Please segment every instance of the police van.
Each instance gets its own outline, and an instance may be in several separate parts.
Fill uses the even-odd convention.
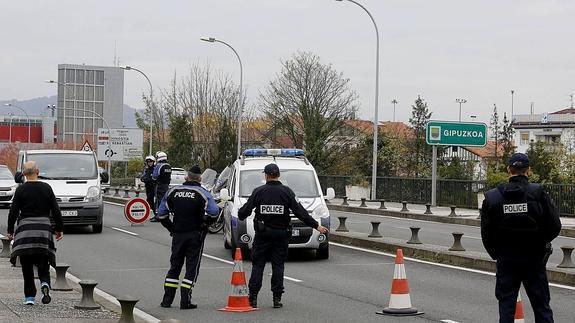
[[[246,149],[240,158],[230,165],[225,173],[226,178],[219,177],[218,182],[223,183],[219,198],[225,202],[223,210],[224,218],[224,247],[233,251],[239,246],[245,254],[251,249],[255,233],[253,220],[254,212],[244,221],[240,221],[237,214],[242,205],[246,203],[253,190],[266,183],[263,170],[268,163],[276,163],[280,170],[280,181],[292,189],[302,206],[324,227],[330,228],[330,216],[329,211],[325,203],[325,199],[333,199],[335,194],[333,188],[328,188],[324,197],[315,169],[304,155],[304,151],[300,149]],[[293,228],[289,248],[296,249],[311,249],[316,250],[316,256],[320,259],[329,259],[329,248],[328,237],[307,226],[292,214],[291,224]]]

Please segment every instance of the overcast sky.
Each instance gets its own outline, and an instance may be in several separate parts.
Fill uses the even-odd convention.
[[[186,74],[191,63],[207,62],[237,78],[239,74],[238,64],[232,52],[221,44],[212,44],[199,41],[200,36],[212,36],[226,41],[236,48],[244,63],[244,83],[247,88],[250,104],[256,102],[258,94],[280,69],[280,62],[299,50],[312,51],[351,80],[351,85],[359,95],[360,117],[372,120],[374,108],[375,56],[375,33],[369,17],[355,4],[330,0],[123,0],[39,0],[11,1],[3,0],[1,5],[0,34],[0,99],[26,99],[55,94],[55,86],[43,83],[44,79],[57,78],[57,63],[84,63],[94,65],[113,65],[114,47],[116,41],[121,65],[131,65],[146,72],[157,89],[166,87],[176,71],[180,75]],[[478,115],[478,120],[487,121],[495,102],[502,112],[511,110],[511,89],[515,89],[515,113],[529,113],[530,102],[535,102],[535,113],[551,112],[570,106],[569,95],[575,91],[575,0],[484,0],[478,1],[444,0],[357,0],[370,10],[379,26],[381,43],[379,120],[390,120],[392,116],[392,99],[398,99],[397,119],[407,121],[412,103],[419,93],[427,101],[435,119],[456,120],[458,115],[457,97],[468,99],[463,108],[463,120],[470,120],[469,115]],[[141,92],[148,90],[145,80],[134,72],[126,72],[124,102],[136,108],[141,108]]]

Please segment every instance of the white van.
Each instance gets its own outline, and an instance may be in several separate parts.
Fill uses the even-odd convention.
[[[23,164],[28,161],[35,161],[39,169],[39,179],[52,187],[56,197],[62,213],[63,222],[65,226],[86,225],[91,225],[93,233],[101,233],[103,228],[103,201],[101,193],[101,182],[108,182],[109,176],[106,172],[100,173],[97,162],[96,155],[92,152],[69,150],[28,150],[19,152],[17,171],[22,172]]]
[[[324,197],[321,186],[314,168],[304,155],[304,151],[300,149],[246,149],[240,159],[229,166],[229,172],[227,178],[217,179],[223,187],[219,192],[219,198],[225,201],[224,211],[224,247],[233,251],[237,246],[247,253],[251,248],[255,234],[253,222],[254,212],[244,221],[239,220],[237,214],[242,205],[246,203],[248,198],[256,187],[265,184],[263,169],[268,163],[276,163],[280,170],[280,181],[292,189],[302,206],[324,227],[330,228],[330,214],[324,199],[333,199],[335,194],[333,188],[328,188]],[[292,214],[291,222],[292,228],[292,236],[290,240],[289,248],[308,249],[316,250],[316,256],[320,259],[329,259],[329,236],[322,234],[306,225]]]

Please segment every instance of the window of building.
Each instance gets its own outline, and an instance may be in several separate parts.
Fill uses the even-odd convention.
[[[85,110],[90,111],[94,111],[94,103],[90,102],[85,102]],[[89,113],[87,113],[91,116],[93,116],[93,114]]]
[[[78,100],[83,100],[84,98],[84,86],[82,85],[76,85],[75,88],[75,99]]]
[[[89,101],[93,101],[94,99],[94,86],[86,86],[85,89],[85,100]]]
[[[64,83],[65,81],[65,69],[59,69],[58,72],[58,82]]]
[[[95,89],[95,101],[104,101],[104,87],[102,86],[96,86]]]
[[[104,71],[98,70],[96,71],[95,72],[95,84],[98,85],[104,85]]]
[[[84,112],[84,102],[76,102],[75,110],[76,108],[75,115],[78,117],[83,117],[85,115]]]
[[[67,84],[66,87],[66,94],[65,98],[68,99],[74,99],[74,85]]]
[[[83,70],[76,70],[76,83],[81,84],[85,83],[84,82],[85,75],[85,71]]]
[[[58,96],[59,100],[62,100],[64,97],[64,91],[65,89],[63,85],[59,85],[58,83],[57,87],[58,85]]]
[[[73,69],[67,69],[66,72],[66,76],[65,83],[74,83],[75,81],[75,70]]]
[[[95,103],[95,112],[102,116],[103,116],[103,103],[97,103],[99,102]]]
[[[94,71],[92,70],[86,70],[85,77],[85,83],[88,84],[94,84]]]
[[[529,132],[520,132],[520,144],[523,145],[528,145],[530,141],[529,140]]]

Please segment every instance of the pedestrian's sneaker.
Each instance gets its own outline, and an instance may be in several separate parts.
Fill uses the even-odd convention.
[[[24,301],[24,305],[34,305],[35,303],[35,297],[26,297]]]
[[[49,304],[51,301],[51,297],[49,294],[50,288],[48,284],[43,282],[41,286],[41,292],[43,296],[41,300],[43,304]]]
[[[281,296],[274,296],[273,299],[273,308],[282,308],[283,306],[283,304],[281,302]]]

